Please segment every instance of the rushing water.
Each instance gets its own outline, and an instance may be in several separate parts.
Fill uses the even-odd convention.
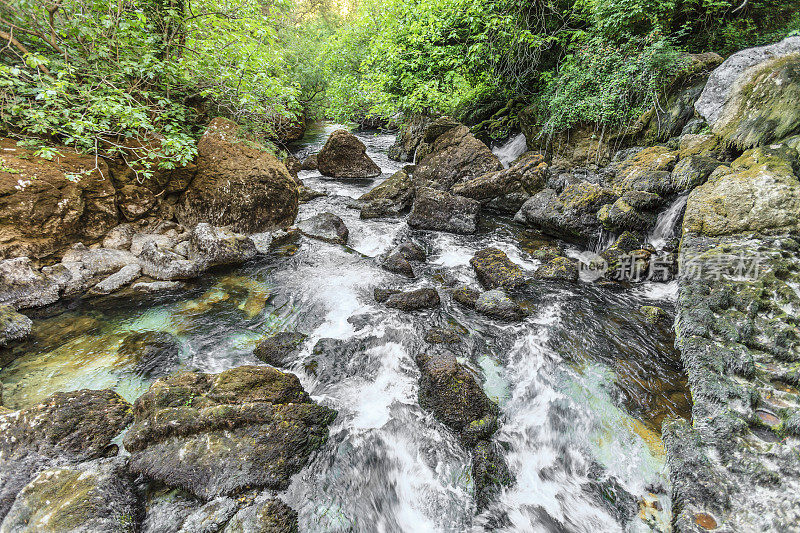
[[[361,221],[351,202],[402,166],[384,156],[392,136],[360,133],[370,155],[385,171],[377,180],[334,181],[309,171],[300,174],[306,185],[329,194],[300,207],[300,219],[328,210],[340,216],[351,230],[348,248],[307,240],[230,272],[219,272],[182,292],[123,303],[111,298],[84,303],[36,320],[34,339],[16,350],[22,355],[0,373],[6,406],[27,406],[58,390],[113,387],[132,402],[151,382],[131,371],[135,362],[119,356],[116,349],[128,332],[154,330],[173,333],[181,344],[180,367],[215,372],[242,364],[260,364],[251,351],[262,334],[289,328],[310,336],[292,369],[315,399],[338,410],[329,440],[281,497],[300,514],[301,532],[636,531],[664,530],[669,519],[659,426],[665,417],[687,415],[689,400],[668,327],[648,325],[637,312],[644,304],[673,308],[674,286],[650,284],[633,290],[585,283],[572,287],[543,284],[526,304],[534,313],[522,323],[508,324],[481,317],[444,297],[440,309],[406,315],[374,303],[373,287],[437,287],[444,296],[448,285],[477,282],[468,262],[477,249],[495,245],[528,270],[538,266],[528,246],[544,238],[509,221],[486,219],[475,236],[412,231],[399,219]],[[415,354],[427,348],[423,335],[430,326],[453,327],[464,333],[464,342],[451,347],[461,360],[483,376],[485,389],[502,407],[501,427],[496,435],[516,480],[489,509],[476,516],[468,453],[448,430],[418,406]],[[380,269],[375,258],[401,239],[412,239],[427,250],[429,259],[411,282]],[[310,153],[320,148],[333,126],[312,130],[299,150]],[[628,513],[613,501],[627,491],[641,508]]]
[[[527,146],[526,139],[523,133],[519,133],[509,138],[506,142],[493,148],[493,152],[500,160],[504,167],[508,168],[513,161],[515,160],[527,150]]]
[[[659,214],[655,225],[647,240],[657,249],[661,249],[667,244],[669,240],[675,238],[677,230],[677,226],[682,217],[688,199],[688,195],[682,195],[675,199],[671,205]]]

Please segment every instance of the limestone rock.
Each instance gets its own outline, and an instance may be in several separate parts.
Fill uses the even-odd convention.
[[[59,300],[61,287],[54,278],[43,274],[35,270],[30,259],[26,257],[20,257],[0,261],[0,305],[6,305],[17,309],[46,306]]]
[[[127,285],[139,277],[141,273],[141,266],[138,264],[131,264],[125,266],[115,273],[105,278],[94,286],[91,291],[94,294],[103,295],[112,293]]]
[[[6,345],[10,342],[22,339],[26,337],[30,334],[33,322],[26,316],[16,312],[13,308],[5,305],[0,305],[0,348]]]
[[[204,263],[208,267],[227,265],[236,265],[241,264],[255,257],[258,253],[254,242],[248,237],[222,228],[218,228],[205,223],[200,223],[191,232],[189,256],[190,260]]]

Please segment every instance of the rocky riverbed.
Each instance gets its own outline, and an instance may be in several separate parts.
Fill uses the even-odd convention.
[[[284,163],[240,140],[232,123],[215,119],[200,142],[197,165],[138,183],[118,168],[92,169],[74,187],[65,182],[86,163],[76,155],[50,166],[39,182],[28,178],[30,159],[11,154],[4,164],[20,166],[8,175],[0,279],[0,384],[0,531],[664,531],[792,531],[798,522],[798,360],[800,153],[800,115],[786,108],[799,86],[800,37],[770,47],[745,51],[728,58],[696,58],[710,81],[677,111],[667,141],[617,151],[545,148],[513,138],[493,151],[450,117],[414,117],[397,136],[321,124],[311,128]],[[69,201],[60,206],[44,183],[59,185]],[[37,205],[49,206],[27,228],[21,223]],[[109,172],[109,184],[92,174]]]

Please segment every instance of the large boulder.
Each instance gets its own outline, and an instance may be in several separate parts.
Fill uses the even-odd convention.
[[[75,466],[57,467],[42,471],[19,492],[0,527],[2,533],[104,533],[108,532],[133,533],[137,532],[137,518],[139,507],[133,484],[125,471],[123,462],[117,460],[101,460]]]
[[[108,167],[104,161],[93,156],[77,154],[73,149],[58,147],[59,156],[50,161],[34,156],[32,151],[19,147],[10,139],[0,139],[0,149],[3,155],[3,163],[0,167],[0,258],[26,256],[37,259],[56,255],[75,242],[95,242],[118,223],[118,213],[115,201],[115,192]]]
[[[191,232],[189,255],[188,259],[202,262],[209,267],[225,265],[236,265],[241,264],[255,257],[258,253],[254,242],[247,236],[235,233],[223,228],[218,228],[205,223],[200,223]]]
[[[489,247],[477,251],[470,261],[478,279],[485,288],[489,290],[501,288],[512,291],[520,289],[528,283],[528,279],[523,269],[511,261],[504,252],[496,248]]]
[[[366,147],[357,137],[346,130],[341,129],[333,132],[322,149],[317,156],[317,163],[319,171],[324,175],[336,178],[372,178],[381,175],[381,169],[366,155]]]
[[[396,216],[412,205],[414,198],[414,192],[410,175],[405,169],[401,169],[383,182],[359,198],[364,204],[361,210],[361,218],[374,218],[380,216]]]
[[[452,189],[453,194],[467,197],[480,201],[483,205],[501,212],[513,214],[533,195],[542,190],[546,185],[548,176],[547,165],[544,161],[544,157],[540,154],[529,152],[518,159],[507,169],[491,172],[455,185]]]
[[[125,448],[131,452],[130,469],[171,486],[181,488],[205,500],[236,493],[247,488],[264,488],[283,490],[288,486],[290,478],[306,464],[312,452],[327,440],[327,427],[336,416],[336,412],[313,402],[304,390],[296,376],[268,367],[242,366],[216,374],[184,372],[157,380],[134,404],[134,424],[124,438]]]
[[[503,165],[487,146],[472,135],[468,127],[461,125],[451,125],[445,129],[443,122],[438,129],[436,123],[429,126],[425,136],[429,152],[425,157],[418,161],[413,177],[415,187],[426,187],[448,191],[456,184],[478,177],[490,172],[503,170]],[[445,132],[435,136],[443,130]]]
[[[31,260],[27,256],[0,261],[0,305],[7,305],[16,309],[38,307],[51,304],[59,300],[61,287],[57,281],[33,268]]]
[[[422,141],[425,131],[432,120],[429,116],[414,112],[402,127],[393,146],[388,150],[388,156],[395,161],[408,162],[413,162],[415,158],[415,154],[418,147]]]
[[[743,148],[763,145],[790,135],[800,130],[800,108],[796,105],[800,97],[800,36],[793,36],[775,44],[742,50],[731,56],[712,72],[703,92],[695,105],[695,109],[711,125],[712,131],[728,143]]]
[[[235,231],[250,233],[266,230],[278,226],[288,226],[293,223],[298,211],[298,188],[283,163],[267,152],[250,146],[238,137],[237,125],[231,121],[223,118],[215,118],[198,143],[197,173],[184,195],[177,213],[178,219],[187,226],[193,226],[203,221],[217,226],[230,226]]]
[[[497,405],[489,399],[474,374],[457,361],[456,357],[449,351],[438,353],[417,355],[416,361],[421,373],[419,385],[419,403],[422,408],[432,412],[437,419],[467,440],[481,433],[486,428],[485,434],[479,435],[484,438],[490,436],[496,428]]]
[[[627,191],[636,190],[660,194],[668,194],[672,192],[671,186],[670,173],[678,160],[678,153],[663,146],[654,146],[639,152],[618,164],[616,173],[611,180],[612,187],[617,194],[622,194]]]
[[[408,219],[409,226],[416,229],[440,231],[462,234],[471,234],[477,230],[477,216],[480,210],[480,203],[472,199],[454,195],[444,191],[423,187],[417,188],[414,204]]]
[[[694,189],[687,201],[683,225],[683,231],[710,236],[719,236],[740,233],[772,233],[800,231],[800,190],[798,154],[793,148],[779,146],[775,147],[760,147],[747,151],[730,165],[717,168],[703,185]]]
[[[618,198],[614,192],[601,186],[586,181],[566,186],[560,194],[552,189],[544,189],[526,201],[517,214],[515,220],[553,236],[569,241],[584,244],[592,240],[597,235],[600,225],[596,215],[602,206],[613,202]]]

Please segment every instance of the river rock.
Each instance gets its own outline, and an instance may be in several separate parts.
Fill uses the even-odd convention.
[[[678,160],[678,153],[663,146],[653,146],[639,152],[632,157],[618,164],[616,172],[610,181],[612,187],[617,194],[621,195],[627,191],[633,190],[650,192],[662,195],[667,195],[673,192],[671,185],[670,173]]]
[[[170,290],[176,290],[181,288],[185,285],[178,281],[158,281],[156,282],[138,282],[130,286],[132,290],[143,293],[155,293]]]
[[[15,311],[13,308],[6,305],[0,305],[0,348],[13,341],[20,340],[26,337],[30,334],[33,322],[29,318]]]
[[[761,147],[747,151],[729,166],[718,167],[711,175],[705,184],[694,189],[687,201],[686,211],[684,215],[683,230],[709,236],[716,236],[747,232],[772,233],[800,230],[800,183],[798,179],[798,154],[796,150],[783,146]]]
[[[454,185],[486,174],[490,172],[503,170],[502,164],[486,145],[474,137],[466,126],[458,125],[448,129],[430,144],[430,153],[418,161],[413,177],[413,182],[416,188],[424,187],[436,189],[449,192]]]
[[[187,258],[173,251],[160,249],[155,242],[148,242],[143,248],[139,258],[143,274],[157,280],[168,281],[172,281],[184,279],[191,279],[200,275],[205,269],[205,264],[201,262],[187,259]]]
[[[460,304],[468,308],[473,309],[475,308],[477,300],[480,297],[481,291],[466,286],[462,286],[455,289],[452,293],[453,299]]]
[[[317,156],[317,163],[319,171],[324,175],[336,178],[372,178],[381,175],[381,169],[366,155],[366,147],[357,137],[346,130],[341,129],[333,132],[322,149]]]
[[[312,452],[327,440],[327,427],[336,416],[336,412],[313,402],[304,390],[296,376],[268,367],[242,366],[216,374],[185,372],[159,379],[134,404],[134,424],[125,437],[125,448],[131,452],[130,470],[174,487],[180,487],[205,500],[236,493],[246,488],[264,488],[283,490],[288,486],[290,478],[306,464]]]
[[[699,99],[695,104],[695,109],[711,126],[713,132],[727,142],[743,148],[766,144],[795,133],[800,127],[800,114],[796,104],[800,95],[800,36],[792,36],[774,44],[742,50],[732,55],[713,71]]]
[[[411,242],[405,242],[397,246],[384,257],[381,262],[381,266],[388,271],[404,275],[410,278],[414,278],[415,274],[411,262],[418,261],[423,261],[427,258],[425,251],[415,244]]]
[[[248,237],[222,228],[218,228],[205,223],[200,223],[191,231],[189,258],[190,260],[202,262],[209,267],[225,265],[236,265],[241,264],[255,257],[258,253],[254,242]]]
[[[134,363],[133,372],[147,380],[165,375],[179,365],[180,344],[175,336],[167,332],[152,331],[133,332],[124,338],[118,349],[119,356],[125,360]]]
[[[525,315],[519,305],[515,302],[501,289],[494,289],[481,294],[476,301],[475,306],[475,310],[479,313],[491,317],[509,321],[514,321],[521,320]]]
[[[17,309],[46,306],[59,300],[61,287],[54,278],[43,274],[34,269],[31,261],[28,257],[0,260],[0,305],[6,305]]]
[[[109,294],[116,291],[135,280],[140,276],[142,270],[140,264],[131,264],[122,268],[117,272],[105,278],[90,289],[92,294],[103,295]]]
[[[334,244],[339,244],[346,245],[349,237],[349,231],[343,220],[339,216],[326,212],[314,216],[298,223],[296,226],[304,236],[311,238]]]
[[[423,309],[433,308],[440,305],[440,298],[437,291],[431,288],[423,288],[406,292],[399,292],[389,295],[384,302],[387,307],[401,310],[405,312]]]
[[[252,233],[269,229],[277,226],[286,227],[293,223],[298,211],[298,193],[297,186],[285,166],[273,155],[245,144],[238,136],[238,127],[232,121],[219,117],[214,119],[198,143],[197,174],[184,194],[177,213],[179,221],[188,226],[193,226],[203,221],[217,226],[230,226],[233,231]]]
[[[432,121],[432,118],[420,113],[413,113],[403,126],[398,134],[395,142],[388,152],[389,158],[396,161],[407,162],[413,162],[415,159],[415,154],[418,146],[422,142],[425,130]]]
[[[504,252],[496,248],[489,247],[480,250],[470,259],[470,263],[480,282],[488,290],[503,288],[512,291],[518,290],[527,284],[528,280],[526,275],[522,268],[511,261]]]
[[[109,532],[136,533],[139,506],[134,488],[125,471],[124,464],[117,460],[101,460],[74,466],[52,468],[38,473],[17,495],[0,527],[3,533],[21,532],[62,533],[105,533]]]
[[[318,165],[317,154],[313,154],[305,158],[301,165],[301,169],[307,171],[313,171],[318,170]]]
[[[269,499],[262,503],[257,503],[239,510],[226,526],[222,533],[299,533],[298,514],[281,500],[275,499]]]
[[[498,412],[498,406],[489,399],[472,372],[458,362],[453,353],[445,352],[431,354],[421,353],[415,359],[421,373],[419,385],[419,403],[422,408],[432,412],[437,419],[458,434],[484,426],[492,426]]]
[[[416,189],[416,196],[413,207],[408,219],[409,226],[416,229],[440,231],[462,234],[470,234],[475,232],[477,228],[477,216],[480,209],[480,203],[475,200],[453,195],[443,191],[423,187]]]
[[[600,209],[597,214],[597,218],[604,228],[614,232],[619,232],[628,230],[635,231],[646,232],[655,225],[657,217],[657,213],[651,210],[638,208],[633,205],[630,200],[631,194],[639,193],[646,194],[653,194],[640,191],[627,191],[622,197],[618,199],[612,204],[607,204]]]
[[[287,331],[285,332],[279,332],[263,339],[259,342],[254,351],[254,355],[259,359],[275,367],[281,367],[291,363],[291,357],[297,354],[304,341],[307,339],[307,335],[297,332]]]
[[[106,162],[91,155],[78,154],[71,148],[57,147],[60,155],[52,161],[33,156],[33,151],[17,146],[16,139],[0,139],[3,162],[0,179],[0,258],[27,256],[36,259],[58,255],[71,244],[81,241],[89,243],[96,242],[118,223],[118,212],[115,203],[115,191]]]
[[[557,257],[540,266],[533,275],[534,279],[543,280],[577,282],[579,277],[579,268],[576,260],[565,257]]]
[[[414,192],[411,179],[408,173],[401,169],[382,183],[363,195],[359,199],[365,203],[361,211],[361,218],[367,219],[388,216],[395,216],[411,206],[414,199]]]
[[[532,197],[521,207],[514,220],[553,236],[569,241],[584,244],[594,239],[598,232],[600,224],[596,216],[597,211],[604,205],[615,201],[617,196],[612,190],[587,182],[569,185],[558,195],[554,189],[545,189]]]
[[[679,192],[685,192],[690,191],[696,187],[703,184],[716,168],[723,164],[716,159],[705,156],[696,156],[692,155],[681,159],[676,165],[671,175],[672,184],[675,190]]]
[[[542,155],[534,152],[528,152],[516,160],[509,168],[488,173],[454,185],[452,189],[453,194],[471,198],[479,201],[485,206],[504,213],[515,214],[528,198],[540,191],[546,186],[548,177],[547,166]]]
[[[502,451],[497,444],[484,440],[478,442],[472,452],[472,476],[475,487],[475,499],[477,508],[479,512],[487,507],[497,496],[503,487],[510,485],[515,481],[506,462]]]

